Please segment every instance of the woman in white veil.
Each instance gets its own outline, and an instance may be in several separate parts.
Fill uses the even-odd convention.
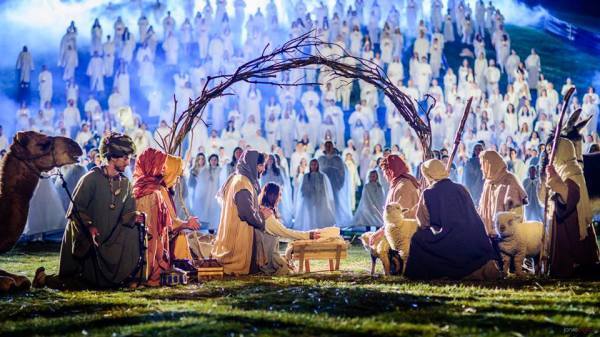
[[[379,180],[380,180],[377,170],[371,170],[369,174],[368,181],[363,188],[359,205],[355,214],[353,221],[353,226],[366,226],[368,231],[372,226],[378,228],[383,225],[383,213],[385,201],[385,191]]]
[[[188,194],[188,203],[193,206],[191,208],[192,212],[195,212],[194,199],[196,187],[198,183],[198,177],[202,169],[206,167],[207,160],[205,154],[201,152],[196,155],[194,159],[194,162],[190,170],[189,175],[187,179],[187,185],[189,193]]]
[[[219,165],[219,159],[217,155],[213,153],[208,160],[208,166],[200,170],[197,177],[197,182],[194,190],[193,205],[194,214],[196,215],[201,223],[205,225],[208,230],[216,231],[219,225],[220,212],[221,208],[216,198],[216,196],[222,185],[221,174],[222,169]]]
[[[295,220],[294,228],[298,230],[309,230],[333,226],[335,223],[335,207],[332,189],[329,180],[325,174],[319,172],[319,164],[318,160],[314,159],[310,161],[310,171],[302,177],[299,188],[296,195]]]

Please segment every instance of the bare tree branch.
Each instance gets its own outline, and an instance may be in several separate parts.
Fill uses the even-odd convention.
[[[320,85],[320,83],[285,82],[276,80],[281,72],[312,66],[321,66],[321,72],[330,80],[340,80],[350,85],[353,80],[361,80],[381,89],[419,138],[423,149],[425,159],[432,157],[431,146],[431,129],[429,123],[422,120],[415,106],[414,100],[395,86],[387,76],[382,68],[375,62],[351,55],[342,46],[322,41],[317,38],[313,30],[286,42],[268,53],[269,45],[265,46],[260,56],[239,66],[234,73],[207,77],[200,96],[190,102],[186,110],[177,119],[176,104],[174,111],[174,124],[167,138],[169,143],[165,150],[169,153],[176,153],[177,149],[181,147],[187,135],[194,126],[193,121],[199,118],[206,124],[202,118],[206,107],[211,100],[226,95],[225,91],[238,82],[275,85],[280,86]],[[435,99],[433,104],[425,114],[427,119],[430,111],[435,104]],[[328,55],[322,54],[327,49],[332,50],[332,54]],[[214,88],[208,88],[215,82]],[[313,53],[306,53],[310,49]]]

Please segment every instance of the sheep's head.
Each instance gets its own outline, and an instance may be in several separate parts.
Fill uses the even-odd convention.
[[[522,222],[522,217],[519,215],[512,212],[500,212],[496,214],[495,225],[495,229],[501,238],[509,237],[515,234],[515,225]]]
[[[370,238],[373,236],[374,232],[365,232],[359,237],[364,248],[368,250],[370,250],[371,246],[369,244]]]
[[[407,208],[403,208],[399,203],[391,203],[387,205],[386,206],[384,214],[384,219],[387,223],[391,223],[398,224],[404,219],[404,213],[408,211],[408,209]]]

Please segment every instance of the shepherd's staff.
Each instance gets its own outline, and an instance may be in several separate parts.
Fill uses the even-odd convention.
[[[542,234],[542,248],[540,253],[539,266],[536,270],[538,274],[543,274],[547,273],[548,252],[547,241],[548,236],[547,233],[551,228],[548,224],[548,213],[549,191],[546,186],[546,191],[544,199],[544,217],[543,221],[544,225],[544,230]],[[573,87],[569,89],[564,98],[561,112],[558,123],[555,130],[549,160],[545,167],[552,165],[555,158],[564,118],[568,107],[568,103],[576,88]]]
[[[456,132],[454,143],[451,154],[448,161],[446,165],[446,172],[450,172],[454,157],[455,157],[457,150],[462,138],[462,133],[464,129],[465,124],[471,109],[471,105],[472,103],[473,97],[470,97],[467,102],[463,115],[458,128]]]

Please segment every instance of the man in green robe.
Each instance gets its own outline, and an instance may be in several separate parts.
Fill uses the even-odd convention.
[[[59,289],[82,288],[97,288],[116,287],[125,285],[138,268],[140,257],[139,229],[136,225],[135,201],[132,195],[132,186],[123,173],[130,162],[130,157],[135,151],[135,145],[129,136],[115,133],[102,139],[99,151],[105,160],[105,164],[93,169],[80,179],[73,193],[73,200],[67,213],[68,223],[62,241],[58,275],[46,275],[43,267],[38,268],[33,285],[39,287],[46,286]]]

